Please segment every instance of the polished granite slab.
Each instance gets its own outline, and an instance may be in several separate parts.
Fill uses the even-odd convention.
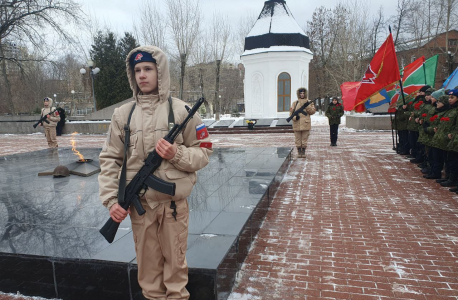
[[[0,291],[67,299],[143,299],[136,280],[137,266],[130,222],[129,218],[122,222],[113,244],[107,243],[98,231],[109,217],[108,211],[99,203],[97,174],[88,177],[72,176],[64,178],[55,178],[36,174],[61,164],[65,165],[78,159],[69,148],[54,150],[50,149],[15,155],[0,157],[0,271]],[[191,299],[226,299],[232,287],[235,277],[262,222],[272,196],[275,192],[291,159],[291,148],[233,148],[215,150],[207,167],[198,172],[198,181],[189,199],[190,215],[187,257],[189,268],[189,283],[187,287],[191,294]],[[98,162],[99,149],[78,149],[84,156]]]

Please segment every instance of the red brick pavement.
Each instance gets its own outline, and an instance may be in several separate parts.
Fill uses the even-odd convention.
[[[433,181],[422,178],[418,167],[392,151],[391,132],[356,132],[344,129],[339,132],[338,147],[329,147],[328,127],[314,127],[309,142],[306,159],[294,159],[273,201],[263,224],[244,264],[237,283],[229,299],[372,299],[458,299],[458,195],[453,194]],[[212,135],[215,147],[292,146],[292,134],[232,135]],[[27,136],[0,136],[0,156],[4,143],[12,141],[19,147],[26,145],[29,151],[37,149],[31,143],[41,143],[39,147],[46,148],[46,144],[33,134],[31,139]],[[77,143],[83,147],[90,146],[101,147],[104,136],[77,136]],[[60,145],[69,137],[63,136]]]
[[[310,137],[306,160],[296,159],[291,165],[286,176],[273,200],[263,225],[242,268],[240,279],[229,299],[410,299],[458,299],[458,196],[430,180],[423,179],[418,167],[392,151],[392,141],[390,132],[340,132],[338,147],[329,147],[328,133],[322,128],[316,128]]]

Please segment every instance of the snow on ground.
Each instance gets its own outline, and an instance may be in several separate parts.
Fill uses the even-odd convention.
[[[22,295],[18,292],[17,294],[5,293],[0,292],[0,300],[6,299],[10,300],[47,300],[47,299],[40,297],[35,296],[31,297]],[[51,300],[59,300],[57,299],[48,299]]]
[[[324,114],[324,113],[320,115],[318,112],[313,115],[311,115],[312,126],[324,126],[329,125],[328,119]],[[225,114],[227,115],[222,115],[220,116],[220,120],[234,120],[234,125],[237,121],[242,120],[246,118],[244,116],[236,117],[231,116],[230,114]],[[345,126],[346,122],[346,118],[347,112],[341,119],[341,125]],[[208,119],[204,119],[207,120],[214,120],[214,118],[210,118]],[[370,114],[361,114],[364,115],[372,115]]]

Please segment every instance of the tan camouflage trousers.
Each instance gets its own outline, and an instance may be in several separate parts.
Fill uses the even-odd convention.
[[[310,132],[309,130],[306,130],[302,131],[294,131],[295,139],[295,143],[296,147],[302,148],[306,148],[307,147],[307,143],[309,136]]]
[[[173,209],[170,208],[171,202],[162,203],[153,209],[149,206],[145,200],[141,201],[146,213],[140,216],[132,205],[130,214],[137,257],[138,273],[138,281],[144,296],[148,299],[160,300],[173,299],[180,299],[185,300],[189,299],[189,294],[185,287],[188,282],[188,269],[186,260],[189,214],[188,202],[185,200],[175,201],[177,214],[175,219],[172,215]]]
[[[56,134],[56,127],[44,127],[45,133],[46,139],[47,137],[48,146],[51,148],[57,148],[58,146]]]

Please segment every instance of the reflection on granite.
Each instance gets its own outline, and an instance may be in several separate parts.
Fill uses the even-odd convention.
[[[25,294],[72,299],[142,299],[141,292],[136,281],[136,261],[129,217],[122,222],[113,244],[108,244],[98,231],[109,217],[108,211],[101,205],[98,196],[97,174],[87,177],[72,175],[65,178],[54,178],[50,176],[36,176],[39,172],[78,160],[69,147],[56,150],[49,149],[28,153],[0,157],[0,269],[9,271],[0,273],[0,291],[9,292],[20,291]],[[291,148],[261,148],[239,149],[215,149],[208,166],[198,173],[198,182],[189,198],[190,218],[187,258],[190,276],[188,287],[191,293],[191,299],[226,299],[232,287],[235,277],[261,224],[269,205],[270,199],[275,192],[291,159]],[[99,149],[78,149],[84,156],[98,162]]]

